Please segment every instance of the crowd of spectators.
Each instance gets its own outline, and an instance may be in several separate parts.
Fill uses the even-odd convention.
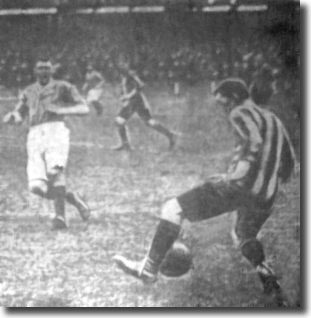
[[[165,32],[147,24],[130,22],[122,23],[115,22],[110,24],[106,22],[87,20],[82,22],[76,19],[55,22],[33,18],[18,23],[9,19],[2,21],[0,36],[0,85],[8,87],[23,87],[33,80],[33,68],[34,62],[38,55],[45,51],[51,57],[55,67],[55,77],[65,79],[79,85],[83,82],[87,65],[91,64],[104,75],[108,81],[116,81],[118,74],[116,66],[120,59],[130,60],[131,64],[146,82],[185,82],[190,85],[203,80],[218,80],[230,76],[237,76],[242,78],[249,84],[256,73],[264,65],[269,66],[275,79],[281,79],[277,82],[284,87],[292,84],[293,77],[298,78],[299,59],[298,54],[299,43],[291,39],[281,42],[279,37],[270,37],[259,30],[253,30],[247,33],[231,32],[230,37],[222,30],[210,28],[203,38],[193,39],[191,34],[200,33],[195,29],[203,27],[192,25],[190,33],[185,34],[184,30],[188,26],[182,26],[176,31],[176,24],[171,31],[168,27]]]
[[[9,18],[0,20],[0,85],[10,89],[19,90],[34,81],[33,67],[37,57],[46,53],[54,63],[55,78],[68,80],[79,87],[83,85],[87,66],[90,64],[103,75],[108,82],[115,83],[119,81],[117,65],[120,60],[126,60],[147,84],[159,83],[165,85],[175,92],[175,87],[196,85],[197,83],[218,81],[230,76],[241,77],[250,87],[256,77],[263,83],[267,81],[274,83],[274,103],[279,109],[274,109],[288,125],[291,134],[299,146],[300,95],[299,70],[300,66],[299,51],[299,33],[284,32],[284,26],[280,27],[281,33],[268,32],[262,28],[249,28],[242,25],[236,31],[230,24],[230,29],[221,27],[225,23],[212,21],[206,27],[204,23],[172,23],[164,23],[162,17],[153,20],[132,21],[126,17],[105,19],[92,19],[88,17],[57,20],[36,17],[13,20]],[[268,87],[267,96],[269,96],[272,89]],[[298,120],[293,121],[293,115]]]

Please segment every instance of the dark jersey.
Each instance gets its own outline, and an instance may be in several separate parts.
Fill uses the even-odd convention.
[[[121,91],[122,95],[126,95],[132,93],[134,90],[135,92],[131,98],[133,100],[141,97],[141,91],[144,85],[137,75],[135,73],[131,72],[130,72],[125,75],[122,76],[121,89]]]

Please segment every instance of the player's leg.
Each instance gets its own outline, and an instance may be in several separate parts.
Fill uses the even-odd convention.
[[[37,179],[36,179],[29,180],[28,185],[28,187],[30,192],[43,198],[47,198],[48,188],[47,181],[45,180]]]
[[[60,177],[64,179],[63,184],[65,187],[65,201],[74,206],[78,211],[82,219],[82,220],[86,221],[90,216],[90,209],[88,205],[82,197],[76,192],[67,190],[65,179],[65,168],[67,164],[69,152],[70,142],[70,132],[66,127],[62,125],[58,131],[58,136],[60,136],[60,140],[58,141],[54,139],[54,147],[51,148],[51,150],[54,149],[52,156],[54,159],[51,160],[51,164],[62,167],[62,173]],[[54,179],[54,188],[56,183],[59,182],[61,187],[62,182],[57,181],[57,179]]]
[[[149,118],[151,119],[145,121],[146,125],[151,128],[168,138],[169,144],[169,150],[172,150],[174,147],[176,143],[176,135],[174,135],[171,131],[156,120],[152,118]]]
[[[281,288],[276,276],[273,271],[265,262],[265,255],[262,243],[258,240],[257,236],[261,228],[272,212],[271,208],[261,209],[254,207],[253,210],[249,208],[240,208],[237,212],[235,224],[232,233],[232,235],[235,245],[240,248],[242,254],[252,265],[256,270],[263,285],[264,291],[267,295],[273,292],[281,293]]]
[[[174,134],[167,128],[162,124],[156,120],[152,118],[152,116],[149,109],[149,105],[148,101],[144,95],[142,93],[141,98],[141,100],[138,100],[137,103],[136,109],[137,113],[147,126],[149,127],[168,138],[169,144],[169,148],[171,151],[174,147],[176,143],[176,135]]]
[[[67,164],[69,152],[69,131],[62,122],[56,122],[54,123],[49,123],[46,127],[46,133],[45,131],[46,138],[45,161],[48,179],[49,181],[49,198],[54,201],[55,216],[53,223],[53,229],[57,229],[67,228],[65,210],[66,194],[66,186],[65,169]]]
[[[66,202],[67,202],[75,207],[78,211],[83,221],[87,221],[89,219],[91,212],[91,211],[88,205],[82,197],[76,192],[71,191],[67,191],[66,194]]]
[[[65,211],[66,191],[65,179],[64,168],[60,166],[54,166],[48,168],[49,186],[49,190],[47,194],[47,198],[53,201],[55,213],[55,216],[53,220],[52,228],[55,230],[63,229],[67,228],[66,221]]]
[[[48,198],[54,200],[55,213],[56,215],[55,220],[63,220],[65,225],[65,202],[67,201],[76,207],[83,220],[86,220],[90,215],[90,210],[85,202],[75,192],[66,192],[66,186],[65,169],[67,164],[69,152],[69,131],[63,123],[58,123],[53,126],[48,134],[47,143],[47,148],[45,154],[46,167],[49,180],[49,185]]]
[[[223,213],[233,208],[238,201],[234,199],[234,191],[228,187],[226,183],[207,183],[202,186],[196,188],[185,193],[180,196],[169,201],[163,206],[161,213],[161,218],[156,229],[150,248],[143,261],[137,262],[129,260],[122,256],[116,256],[114,259],[119,267],[125,272],[143,280],[147,282],[151,282],[155,281],[161,264],[166,254],[175,241],[178,237],[180,232],[182,222],[185,218],[192,222],[207,219]]]
[[[122,256],[118,255],[114,256],[114,260],[121,269],[126,273],[141,279],[146,282],[154,282],[157,278],[157,274],[160,266],[167,252],[178,237],[180,231],[183,218],[182,213],[182,208],[176,198],[167,202],[163,207],[161,213],[161,218],[157,226],[150,248],[143,261],[132,261]]]
[[[47,141],[46,138],[46,125],[41,125],[31,129],[28,135],[27,146],[28,159],[27,168],[28,181],[29,185],[29,190],[33,193],[43,198],[48,199],[53,199],[56,213],[56,217],[53,221],[53,227],[62,228],[66,227],[64,215],[65,214],[64,207],[64,200],[62,197],[62,193],[64,189],[63,185],[61,188],[57,187],[52,189],[49,181],[50,177],[47,170],[46,162],[44,156]],[[56,175],[58,171],[56,171],[55,174]]]
[[[128,119],[131,117],[134,112],[134,109],[132,105],[128,105],[128,106],[123,107],[115,119],[115,123],[117,128],[118,134],[120,138],[120,145],[113,147],[113,150],[119,151],[122,150],[130,150],[130,144],[128,136],[126,124]]]
[[[36,190],[32,192],[37,194],[46,199],[54,201],[54,205],[57,217],[65,221],[65,208],[64,203],[67,202],[75,207],[78,211],[82,219],[85,221],[90,217],[90,209],[87,204],[80,195],[76,192],[72,191],[68,191],[65,182],[65,175],[62,167],[54,167],[54,172],[51,173],[51,169],[48,176],[48,182],[41,180],[35,180],[31,185]],[[34,192],[38,191],[39,193]]]
[[[27,167],[28,187],[30,192],[43,198],[45,198],[48,192],[48,181],[47,177],[45,164],[43,156],[45,140],[42,137],[42,130],[40,126],[30,128],[27,138]]]

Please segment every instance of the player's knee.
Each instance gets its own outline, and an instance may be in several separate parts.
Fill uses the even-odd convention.
[[[177,199],[172,199],[168,201],[164,204],[164,205],[161,212],[161,219],[163,219],[175,224],[180,225],[182,221],[182,208],[181,208],[179,203],[178,203]]]
[[[56,166],[49,168],[47,172],[49,180],[53,186],[64,186],[65,184],[65,179],[64,168],[59,166]]]
[[[126,124],[126,120],[123,118],[118,116],[118,117],[115,118],[115,122],[117,126],[124,126]]]
[[[155,127],[157,125],[157,121],[153,119],[150,119],[145,122],[147,126],[151,127]]]
[[[56,177],[64,171],[63,167],[56,165],[57,166],[52,166],[48,168],[47,173],[49,177],[49,178],[53,178]]]
[[[262,243],[255,238],[251,239],[246,240],[240,244],[240,248],[243,256],[255,267],[257,266],[264,261],[265,257],[264,251]]]
[[[48,186],[46,181],[42,180],[33,180],[29,182],[29,191],[33,193],[34,194],[41,196],[46,196],[46,195],[48,191]]]

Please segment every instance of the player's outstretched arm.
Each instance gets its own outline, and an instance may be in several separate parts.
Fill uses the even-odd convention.
[[[61,108],[54,105],[51,105],[47,110],[52,113],[54,113],[58,115],[64,115],[62,116],[72,115],[81,116],[89,114],[90,111],[89,108],[85,102],[81,103],[70,106],[65,107]]]
[[[63,116],[72,115],[76,115],[81,116],[89,114],[90,111],[88,106],[85,100],[80,94],[75,86],[71,85],[67,86],[68,93],[71,97],[71,101],[72,101],[71,105],[64,107],[60,107],[52,104],[47,110],[58,115],[65,115]]]
[[[129,100],[137,94],[137,90],[136,88],[134,89],[127,94],[122,95],[121,98],[121,102],[125,102]]]

